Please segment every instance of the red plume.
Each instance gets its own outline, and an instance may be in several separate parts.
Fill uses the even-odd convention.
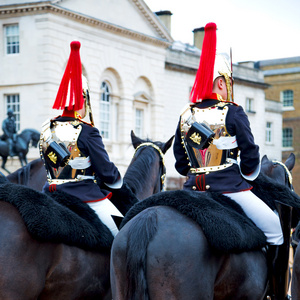
[[[82,108],[84,103],[84,100],[82,92],[82,71],[80,55],[79,50],[81,45],[79,41],[74,41],[70,43],[71,51],[67,65],[56,97],[53,107],[53,109],[65,109],[66,106],[68,106],[68,110],[78,110]],[[67,105],[66,103],[69,87],[70,87],[69,95],[70,95],[69,103]]]
[[[217,27],[215,23],[208,23],[205,27],[205,32],[201,54],[199,68],[197,72],[195,80],[191,93],[190,98],[191,102],[195,103],[202,100],[210,97],[212,93],[213,81],[213,76],[215,60],[216,52],[216,33]]]

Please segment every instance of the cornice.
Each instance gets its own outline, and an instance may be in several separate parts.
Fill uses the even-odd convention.
[[[169,41],[169,42],[173,42],[174,41],[169,32],[163,28],[159,20],[152,14],[154,13],[149,14],[149,9],[145,3],[144,1],[136,0],[131,0],[138,8],[143,15],[148,21],[151,25],[153,27],[154,27],[157,32],[161,37],[163,39],[165,39]]]
[[[49,2],[42,2],[38,3],[33,3],[20,5],[8,6],[0,6],[0,19],[7,17],[16,17],[30,14],[51,13],[64,16],[64,17],[96,27],[108,31],[131,38],[137,40],[156,45],[164,47],[168,47],[171,43],[159,28],[154,23],[146,12],[142,7],[140,8],[142,12],[147,19],[155,28],[162,38],[156,38],[119,26],[88,16],[65,9],[57,5],[53,4]],[[140,6],[140,2],[137,0],[131,0],[138,6]]]

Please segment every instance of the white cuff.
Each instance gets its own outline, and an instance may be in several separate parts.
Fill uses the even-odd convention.
[[[122,187],[123,183],[123,179],[121,175],[120,176],[120,177],[115,183],[111,184],[105,183],[105,186],[106,184],[109,188],[116,189],[120,189]]]
[[[257,178],[260,172],[261,168],[261,164],[259,163],[256,169],[249,175],[245,175],[241,172],[241,168],[240,170],[242,177],[246,179],[246,180],[253,181]],[[240,168],[240,165],[239,166]]]

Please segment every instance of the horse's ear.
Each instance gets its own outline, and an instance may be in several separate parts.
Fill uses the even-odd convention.
[[[294,153],[291,153],[289,157],[287,159],[285,163],[285,164],[289,171],[290,171],[294,168],[295,162],[295,157]]]
[[[269,160],[267,156],[268,155],[264,155],[261,160],[261,164],[268,162]]]
[[[165,154],[170,147],[171,147],[173,140],[175,136],[174,135],[163,145],[162,149],[161,149],[164,154]]]
[[[134,134],[133,130],[131,130],[131,138],[132,144],[135,149],[141,144],[144,142]]]

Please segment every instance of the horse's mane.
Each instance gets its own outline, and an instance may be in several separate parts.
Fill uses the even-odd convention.
[[[156,157],[155,151],[150,147],[146,147],[142,149],[139,149],[134,159],[130,164],[124,176],[124,180],[135,194],[136,194],[147,184],[149,173],[149,167],[155,159]],[[136,175],[137,172],[141,175],[137,177]]]
[[[40,163],[40,159],[36,159],[28,163],[28,164],[12,173],[7,176],[7,178],[10,182],[20,184],[27,186],[28,186],[30,178],[30,172],[31,168],[34,168],[34,166]]]

